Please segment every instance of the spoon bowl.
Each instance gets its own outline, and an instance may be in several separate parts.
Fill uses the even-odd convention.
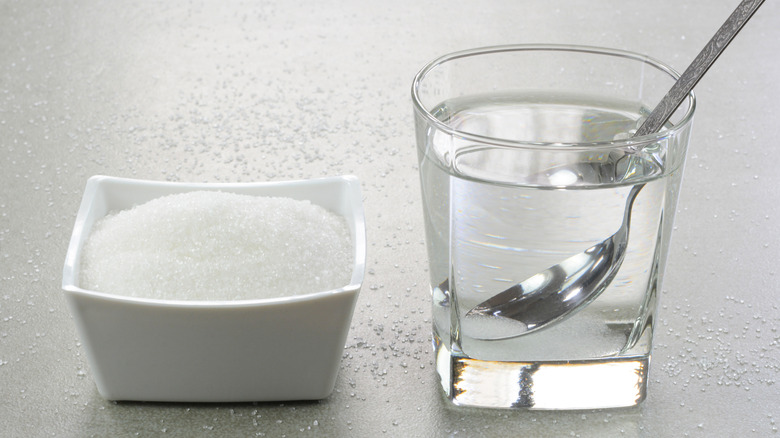
[[[630,226],[631,210],[636,198],[645,184],[639,184],[632,187],[628,195],[622,224],[618,231],[607,239],[519,283],[481,303],[466,314],[467,319],[489,316],[513,319],[517,324],[512,324],[512,330],[492,333],[487,339],[504,339],[534,332],[566,318],[598,297],[613,280],[624,260]]]

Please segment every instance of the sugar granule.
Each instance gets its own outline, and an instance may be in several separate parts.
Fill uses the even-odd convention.
[[[288,296],[329,290],[349,285],[353,261],[351,237],[345,219],[311,202],[277,197],[260,197],[213,191],[196,191],[157,198],[144,204],[105,217],[96,223],[83,249],[80,282],[82,288],[127,296],[175,300],[238,300]]]

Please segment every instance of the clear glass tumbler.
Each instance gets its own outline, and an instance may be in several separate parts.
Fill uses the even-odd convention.
[[[445,394],[457,405],[509,408],[560,409],[589,409],[637,405],[645,398],[655,316],[695,104],[692,93],[660,133],[632,138],[633,133],[679,76],[665,64],[639,54],[595,47],[543,45],[519,45],[483,48],[446,55],[428,64],[415,76],[412,91],[432,296],[433,334],[437,369]],[[488,315],[475,318],[467,312],[501,292],[522,283],[524,293],[531,293],[545,277],[538,273],[568,270],[603,246],[610,241],[623,262],[604,280],[595,297],[572,312],[533,330],[510,317]],[[558,305],[545,298],[529,309],[548,313]],[[585,278],[581,285],[592,287]]]

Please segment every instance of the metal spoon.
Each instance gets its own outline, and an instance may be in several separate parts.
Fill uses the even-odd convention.
[[[627,198],[622,224],[618,231],[607,239],[517,284],[481,303],[465,314],[466,318],[497,317],[514,321],[509,330],[504,329],[489,333],[480,333],[478,338],[486,340],[503,339],[524,335],[553,325],[566,319],[598,297],[613,280],[622,264],[628,242],[631,212],[634,201],[645,184],[634,185]],[[758,8],[765,0],[743,0],[710,40],[643,123],[633,137],[638,137],[659,131],[713,63]]]

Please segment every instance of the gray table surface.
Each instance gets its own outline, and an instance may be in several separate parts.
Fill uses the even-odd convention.
[[[780,250],[780,179],[773,157],[780,134],[780,4],[768,0],[696,89],[699,102],[660,307],[648,400],[637,408],[575,412],[504,411],[454,408],[443,399],[437,386],[430,342],[430,308],[410,95],[411,78],[424,63],[444,53],[474,47],[513,43],[572,43],[613,47],[646,53],[683,70],[739,1],[675,1],[432,1],[228,1],[192,0],[121,2],[79,0],[70,2],[1,0],[0,5],[0,436],[381,436],[780,437],[780,326],[778,257]],[[351,173],[361,178],[369,241],[366,279],[354,316],[334,394],[318,402],[221,404],[113,403],[99,397],[59,286],[64,255],[86,178],[95,174],[173,181],[238,182],[296,179]]]

